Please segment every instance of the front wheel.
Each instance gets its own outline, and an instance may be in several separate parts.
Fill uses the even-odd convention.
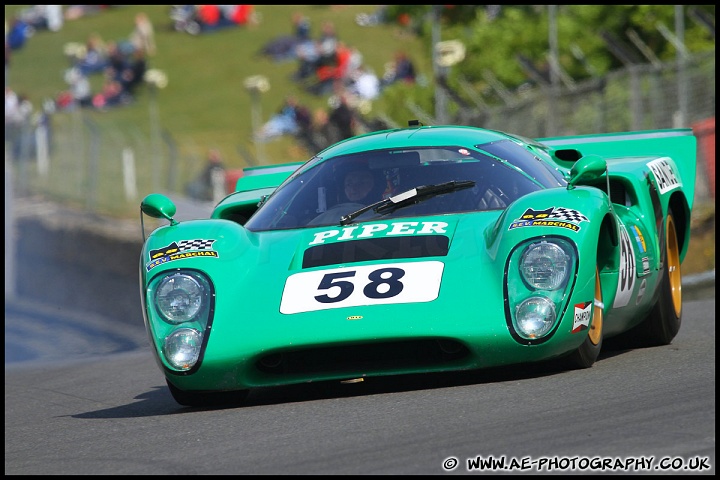
[[[245,390],[221,392],[197,392],[180,390],[169,381],[166,380],[167,385],[175,401],[181,405],[193,407],[210,407],[231,404],[237,404],[242,402],[247,396],[249,392]]]
[[[580,347],[565,358],[565,363],[567,367],[575,369],[582,369],[591,367],[597,359],[602,348],[603,332],[604,309],[603,298],[599,274],[599,270],[596,267],[595,286],[595,292],[592,309],[593,313],[587,336]]]

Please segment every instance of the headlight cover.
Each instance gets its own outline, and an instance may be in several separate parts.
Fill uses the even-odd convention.
[[[517,333],[523,338],[531,340],[541,338],[550,332],[556,321],[555,305],[551,300],[545,297],[535,296],[526,299],[516,307],[514,325],[517,329]]]
[[[203,335],[202,333],[194,329],[188,328],[181,328],[171,333],[164,341],[163,350],[163,354],[167,360],[175,369],[183,371],[191,369],[197,361],[201,352]]]
[[[184,374],[192,374],[202,361],[203,352],[208,340],[215,306],[215,296],[214,287],[209,277],[202,271],[191,269],[179,269],[160,273],[149,282],[146,291],[147,304],[146,308],[147,324],[152,342],[162,364],[169,370]]]
[[[562,287],[567,282],[569,269],[571,265],[571,258],[559,244],[549,241],[540,241],[531,244],[527,247],[521,257],[520,268],[523,278],[532,288],[546,290],[555,290]]]
[[[194,320],[208,301],[209,291],[209,286],[203,277],[198,274],[190,272],[177,272],[162,278],[155,292],[155,304],[159,312],[167,322],[174,324],[179,324]]]
[[[548,340],[556,330],[568,302],[575,280],[578,258],[576,246],[566,237],[545,236],[527,241],[520,245],[511,253],[507,263],[505,291],[506,297],[506,320],[513,338],[520,343],[529,345],[541,343]]]

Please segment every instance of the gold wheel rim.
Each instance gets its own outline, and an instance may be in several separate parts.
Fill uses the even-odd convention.
[[[595,295],[593,309],[593,316],[592,321],[588,335],[588,337],[594,345],[598,345],[601,339],[602,334],[603,318],[602,293],[599,274],[599,273],[596,269],[595,291]]]
[[[681,285],[682,281],[681,274],[679,249],[674,221],[672,216],[668,216],[667,221],[666,235],[667,263],[667,272],[669,276],[669,282],[671,293],[671,297],[676,317],[680,317],[682,306],[682,289]]]

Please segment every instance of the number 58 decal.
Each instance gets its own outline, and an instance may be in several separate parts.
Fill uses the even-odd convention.
[[[280,309],[280,313],[287,314],[363,305],[426,302],[434,300],[438,295],[444,264],[437,261],[370,265],[298,273],[288,277],[283,293]]]

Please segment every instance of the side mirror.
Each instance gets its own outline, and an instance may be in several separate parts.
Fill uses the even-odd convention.
[[[173,217],[173,216],[177,210],[173,201],[164,195],[157,193],[151,193],[140,202],[140,225],[142,230],[143,242],[145,241],[145,223],[142,215],[143,213],[154,218],[163,218],[169,221],[171,226],[179,223]]]
[[[568,176],[566,179],[568,182],[568,190],[573,189],[581,181],[586,181],[596,179],[602,176],[607,170],[607,164],[604,158],[597,155],[586,155],[574,163]]]
[[[173,218],[176,212],[176,206],[169,198],[161,194],[150,194],[143,199],[141,203],[141,211],[151,217],[156,218],[165,218],[173,225],[178,224]]]
[[[143,213],[154,218],[164,218],[168,220],[171,226],[177,225],[178,223],[173,217],[176,212],[176,206],[169,198],[161,194],[149,194],[141,201],[141,226],[143,241],[144,242],[146,238],[143,217]]]

